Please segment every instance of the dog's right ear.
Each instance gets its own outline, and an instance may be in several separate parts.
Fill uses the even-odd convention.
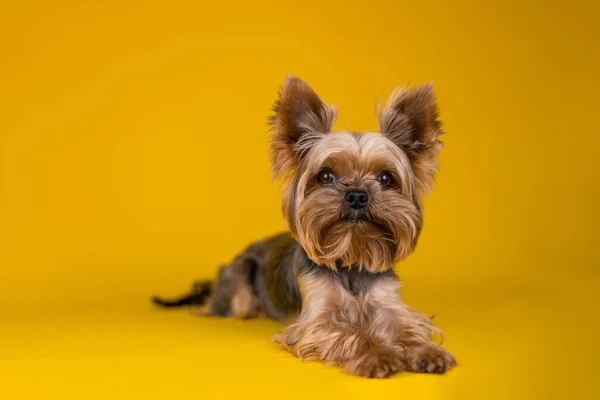
[[[286,176],[296,167],[306,152],[320,138],[331,130],[337,115],[337,109],[333,106],[325,104],[311,88],[302,80],[294,76],[288,75],[280,90],[278,99],[273,108],[274,114],[270,118],[269,122],[273,131],[270,148],[273,177]]]

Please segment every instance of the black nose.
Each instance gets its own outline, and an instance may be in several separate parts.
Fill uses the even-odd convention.
[[[353,209],[357,210],[361,209],[365,207],[368,201],[368,196],[366,192],[362,191],[351,191],[346,194],[345,199],[348,205]]]

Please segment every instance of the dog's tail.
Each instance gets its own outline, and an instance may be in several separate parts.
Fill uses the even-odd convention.
[[[203,281],[194,283],[192,291],[174,299],[164,299],[155,296],[151,298],[153,303],[158,306],[171,308],[189,305],[203,305],[211,294],[213,285],[212,281]]]

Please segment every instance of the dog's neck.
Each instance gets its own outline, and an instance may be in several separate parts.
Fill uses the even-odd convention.
[[[334,270],[328,266],[320,265],[309,259],[304,250],[302,248],[302,262],[298,263],[297,268],[297,273],[302,274],[309,274],[328,275],[337,282],[349,292],[355,295],[366,292],[371,285],[379,279],[384,278],[390,278],[399,279],[392,268],[385,271],[379,272],[372,272],[364,268],[360,268],[357,266],[342,266],[340,262]]]

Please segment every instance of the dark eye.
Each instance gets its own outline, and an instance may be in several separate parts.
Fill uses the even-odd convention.
[[[393,179],[390,173],[389,173],[385,171],[378,175],[376,179],[380,182],[383,187],[386,188],[391,186],[393,182]]]
[[[321,170],[318,175],[318,181],[322,184],[330,184],[334,182],[335,178],[335,177],[334,173],[330,170],[328,169],[324,169],[326,170]]]

